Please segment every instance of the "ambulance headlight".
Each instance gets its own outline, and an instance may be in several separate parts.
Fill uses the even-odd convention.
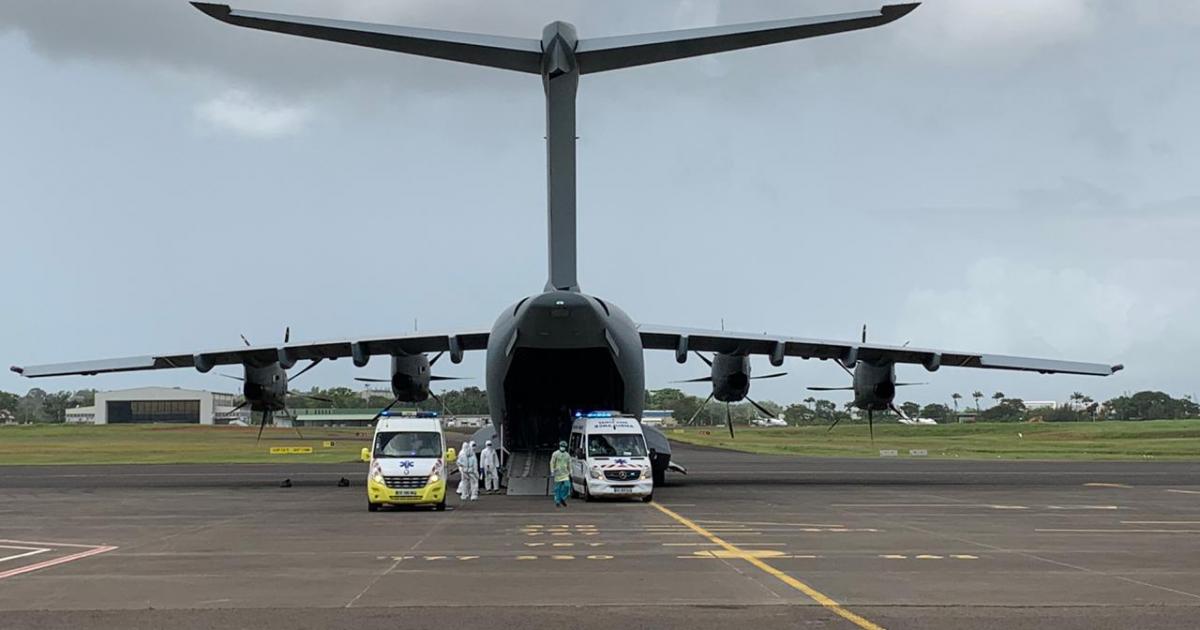
[[[429,477],[428,484],[435,484],[440,481],[440,477],[437,473],[433,474]]]
[[[378,484],[383,485],[385,484],[384,476],[383,476],[381,468],[377,464],[371,468],[371,480]]]
[[[603,475],[599,467],[590,467],[590,476],[594,479],[598,480],[603,479]]]

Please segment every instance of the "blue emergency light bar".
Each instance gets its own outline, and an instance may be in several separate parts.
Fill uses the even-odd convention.
[[[584,412],[578,411],[573,415],[577,418],[612,418],[616,416],[615,412],[609,411],[592,411]]]

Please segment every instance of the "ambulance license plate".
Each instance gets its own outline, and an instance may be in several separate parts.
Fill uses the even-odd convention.
[[[615,493],[631,493],[634,488],[628,487],[616,487],[613,489]]]
[[[418,491],[414,490],[399,490],[393,492],[393,495],[397,497],[412,497],[418,495]]]

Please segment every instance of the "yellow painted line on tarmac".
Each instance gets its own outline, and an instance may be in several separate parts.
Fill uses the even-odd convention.
[[[835,614],[865,630],[884,630],[880,626],[847,609],[831,598],[803,582],[772,566],[760,559],[727,542],[694,522],[659,504],[651,502],[651,506],[724,549],[791,587],[801,592]]]

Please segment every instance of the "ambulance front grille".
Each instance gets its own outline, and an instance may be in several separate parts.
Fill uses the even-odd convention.
[[[419,489],[427,486],[428,476],[385,476],[384,480],[387,487],[393,489]]]

